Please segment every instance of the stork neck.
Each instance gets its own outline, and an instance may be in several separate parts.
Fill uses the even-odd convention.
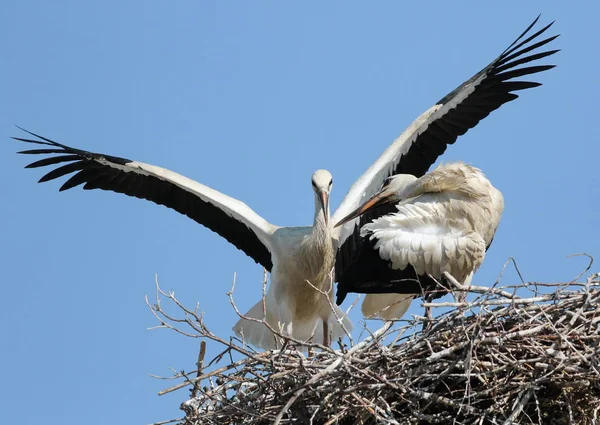
[[[332,230],[329,220],[326,220],[327,208],[323,209],[321,200],[315,197],[315,212],[314,221],[311,232],[304,238],[297,256],[298,263],[303,272],[304,279],[308,280],[319,287],[330,281],[330,275],[335,259],[335,255],[333,247]]]
[[[322,207],[321,200],[315,195],[315,210],[313,228],[313,234],[328,235],[330,234],[329,216],[329,209],[327,204],[324,210]],[[327,214],[327,217],[324,215]]]

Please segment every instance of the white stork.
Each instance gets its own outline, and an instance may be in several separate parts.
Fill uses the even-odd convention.
[[[521,65],[555,54],[557,50],[528,54],[552,41],[557,35],[538,41],[538,37],[549,28],[550,24],[530,35],[537,18],[500,56],[421,115],[367,170],[353,185],[330,221],[329,214],[329,198],[332,182],[330,173],[323,170],[315,172],[312,179],[315,196],[315,213],[313,227],[279,227],[268,222],[243,203],[167,169],[127,159],[76,149],[28,132],[38,139],[14,138],[23,142],[43,145],[43,148],[19,152],[26,154],[49,154],[54,155],[27,165],[31,168],[67,163],[52,170],[41,178],[43,182],[74,173],[61,187],[61,191],[84,184],[83,189],[104,189],[148,200],[176,210],[219,234],[271,272],[271,281],[266,298],[266,320],[273,327],[301,341],[328,341],[343,336],[343,327],[350,331],[351,324],[339,308],[331,309],[329,297],[333,294],[331,271],[335,268],[335,277],[342,283],[349,279],[356,267],[360,267],[362,247],[365,243],[354,220],[335,230],[331,224],[346,216],[379,190],[387,178],[397,173],[409,173],[418,177],[424,174],[446,147],[498,107],[517,98],[516,91],[539,86],[537,82],[513,81],[513,79],[551,69],[553,65],[525,66]],[[255,321],[241,320],[233,329],[249,343],[264,348],[272,348],[278,346],[271,332],[263,325]],[[258,302],[246,315],[252,318],[264,319],[262,303]],[[364,214],[359,223],[372,219],[373,215]],[[322,320],[323,328],[317,326]]]
[[[338,302],[341,303],[348,292],[368,292],[361,309],[365,317],[377,317],[387,320],[400,318],[407,310],[414,296],[405,294],[394,294],[389,292],[408,291],[410,287],[419,288],[414,294],[419,295],[424,291],[436,290],[436,281],[445,280],[444,273],[448,273],[462,284],[469,285],[474,273],[482,263],[496,231],[504,208],[504,201],[501,192],[493,186],[479,169],[460,162],[442,165],[419,178],[409,174],[399,174],[391,177],[380,191],[353,212],[339,222],[336,227],[360,215],[385,205],[394,204],[397,211],[379,217],[361,227],[360,235],[368,241],[365,250],[371,250],[375,261],[370,267],[376,269],[375,273],[359,273],[338,285]]]

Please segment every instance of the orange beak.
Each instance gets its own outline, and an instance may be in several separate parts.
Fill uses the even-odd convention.
[[[322,207],[325,219],[325,224],[328,224],[329,218],[329,196],[327,192],[325,191],[321,191],[320,193],[320,197],[322,205],[321,204]]]
[[[374,208],[384,204],[390,201],[390,196],[382,191],[376,194],[363,204],[355,210],[338,222],[334,227],[340,226],[357,217]]]

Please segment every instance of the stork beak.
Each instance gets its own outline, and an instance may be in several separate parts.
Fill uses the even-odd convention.
[[[329,220],[329,194],[324,190],[319,192],[321,202],[321,206],[324,214],[325,224],[328,224]]]
[[[393,201],[391,195],[384,190],[376,194],[363,204],[344,218],[337,223],[336,223],[334,227],[338,227],[359,216],[377,207]]]

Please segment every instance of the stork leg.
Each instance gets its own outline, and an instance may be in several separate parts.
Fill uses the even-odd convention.
[[[425,311],[427,319],[427,320],[423,325],[423,331],[430,330],[433,325],[433,317],[432,308],[430,307],[425,307]],[[430,303],[433,299],[433,295],[434,294],[430,293],[425,296],[425,302]]]
[[[323,345],[327,347],[329,347],[331,342],[330,339],[329,329],[329,325],[328,321],[323,320]]]

